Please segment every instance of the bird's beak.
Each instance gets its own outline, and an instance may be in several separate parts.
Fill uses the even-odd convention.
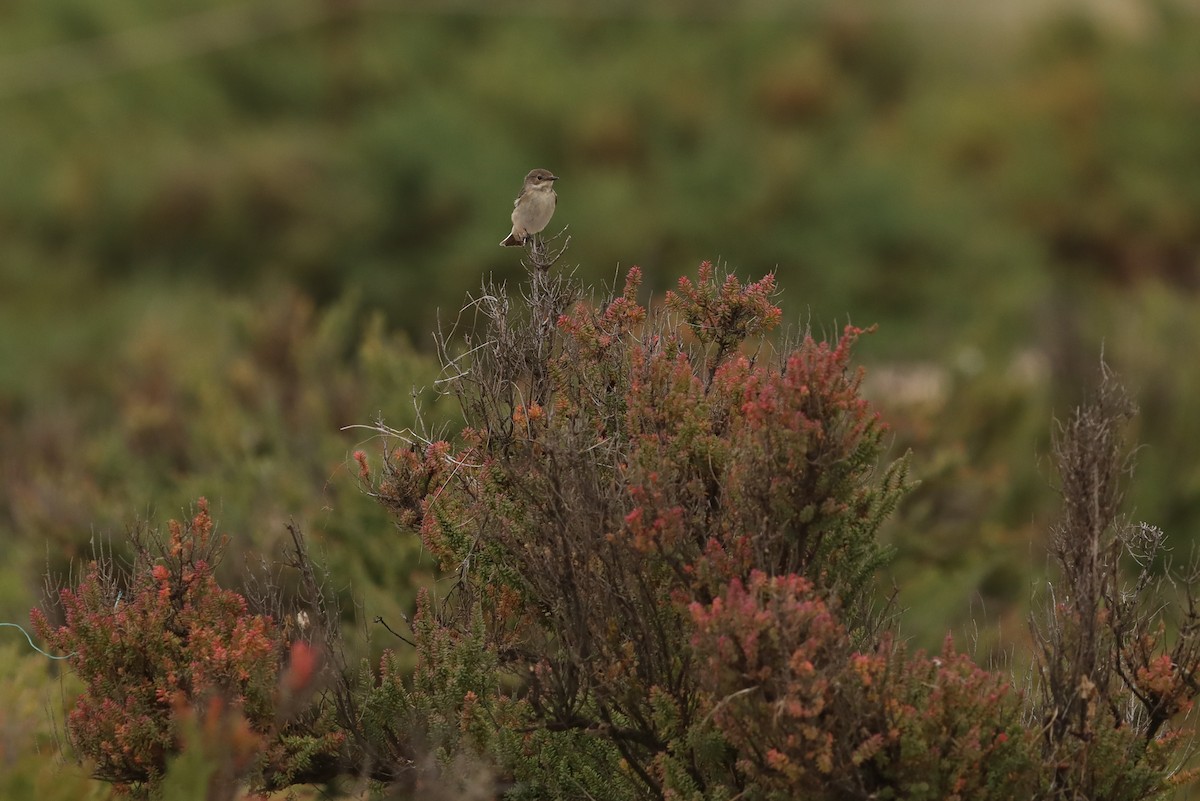
[[[552,176],[549,176],[548,180],[552,181],[556,181],[559,180],[559,177],[554,175],[550,175]]]

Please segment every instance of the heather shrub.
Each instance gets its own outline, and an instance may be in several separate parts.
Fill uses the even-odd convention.
[[[446,366],[467,420],[459,448],[440,442],[388,451],[372,491],[458,576],[453,595],[437,607],[437,626],[472,635],[496,660],[496,676],[469,689],[476,699],[495,696],[500,679],[520,689],[504,700],[526,734],[522,752],[508,731],[497,740],[522,798],[579,790],[563,780],[597,776],[599,790],[615,768],[628,795],[717,796],[748,781],[737,750],[714,724],[714,695],[700,683],[708,658],[692,647],[691,604],[712,602],[734,582],[772,574],[809,582],[840,612],[843,638],[870,640],[879,622],[872,613],[867,579],[884,557],[875,532],[904,489],[904,462],[878,471],[884,427],[857,393],[860,373],[849,365],[850,348],[863,331],[851,327],[832,345],[806,335],[781,355],[761,339],[779,322],[772,277],[746,285],[705,265],[652,315],[635,300],[641,272],[631,269],[623,293],[597,307],[579,301],[579,289],[567,279],[534,269],[528,311],[514,309],[501,289],[486,287],[479,305],[488,314],[490,329],[468,363],[443,342]]]
[[[282,701],[300,691],[313,679],[308,646],[298,642],[289,652],[281,627],[270,616],[249,613],[245,597],[219,586],[214,574],[227,541],[216,534],[203,498],[193,519],[185,523],[170,522],[168,538],[141,529],[132,535],[136,558],[127,569],[103,554],[86,567],[77,586],[59,592],[63,623],[56,626],[40,608],[32,611],[34,630],[54,648],[71,656],[67,662],[85,685],[67,718],[68,739],[77,753],[91,763],[94,775],[140,797],[156,792],[170,757],[179,751],[184,728],[205,727],[210,744],[221,744],[220,779],[226,783],[254,774],[260,786],[283,786],[303,777],[314,760],[335,754],[342,736],[307,716],[302,729],[290,729]]]
[[[949,637],[940,657],[907,656],[905,648],[886,635],[870,650],[855,650],[839,619],[808,582],[795,576],[768,576],[756,572],[746,586],[735,578],[722,596],[705,605],[691,606],[696,628],[692,646],[705,657],[702,686],[717,702],[712,709],[713,721],[739,755],[738,766],[753,797],[965,799],[1036,797],[1039,778],[1036,736],[1022,725],[1021,697],[1006,676],[980,669],[967,656],[956,653]]]

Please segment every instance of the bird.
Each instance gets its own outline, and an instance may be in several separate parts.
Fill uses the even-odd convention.
[[[549,222],[556,208],[557,195],[554,190],[554,183],[559,178],[547,169],[532,169],[525,178],[522,190],[514,202],[514,209],[511,216],[512,224],[512,232],[499,245],[506,247],[516,247],[523,246],[529,237],[543,230]]]

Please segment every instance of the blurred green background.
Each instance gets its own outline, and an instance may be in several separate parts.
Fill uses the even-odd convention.
[[[888,531],[899,552],[882,585],[898,587],[904,634],[931,648],[949,631],[989,660],[1024,646],[1028,600],[1046,573],[1045,533],[1055,514],[1049,430],[1095,382],[1102,353],[1144,410],[1130,434],[1143,444],[1129,492],[1129,514],[1164,527],[1184,559],[1200,530],[1200,7],[1184,2],[613,2],[605,4],[463,0],[176,0],[42,0],[0,4],[0,543],[0,620],[25,622],[47,569],[59,573],[141,519],[158,525],[204,494],[233,543],[228,580],[279,547],[293,518],[310,534],[348,608],[395,621],[433,567],[356,487],[349,453],[379,446],[352,423],[416,426],[414,385],[428,425],[453,424],[455,409],[434,402],[433,328],[451,320],[484,276],[519,281],[519,252],[498,248],[524,172],[543,166],[562,176],[552,232],[567,228],[570,262],[586,282],[609,283],[631,264],[643,267],[651,303],[705,258],[751,278],[777,271],[786,320],[831,335],[846,322],[880,327],[859,349],[870,395],[894,429],[894,454],[914,449],[913,472],[922,481]],[[48,742],[50,723],[25,707],[0,705],[0,764],[15,765]],[[0,675],[32,676],[24,650],[0,649]],[[41,788],[42,767],[28,767],[11,781]]]

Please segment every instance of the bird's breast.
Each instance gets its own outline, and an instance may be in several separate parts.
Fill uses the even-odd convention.
[[[539,191],[532,191],[522,198],[514,212],[513,217],[514,223],[520,224],[530,232],[535,233],[541,230],[549,221],[555,209],[556,197],[553,191]]]

